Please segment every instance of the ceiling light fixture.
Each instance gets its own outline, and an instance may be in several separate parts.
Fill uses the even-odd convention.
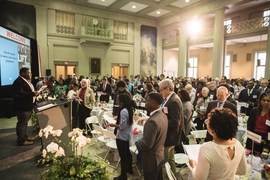
[[[189,2],[189,0],[185,0],[185,2]]]
[[[157,14],[160,14],[162,12],[158,11],[157,10]]]
[[[135,9],[137,7],[134,5],[131,7]]]
[[[100,0],[104,2],[106,0]]]

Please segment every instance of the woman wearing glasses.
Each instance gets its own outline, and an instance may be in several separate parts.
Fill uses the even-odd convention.
[[[230,109],[224,108],[215,108],[208,114],[208,118],[205,120],[207,127],[208,132],[213,136],[213,141],[207,142],[202,145],[199,152],[198,160],[189,160],[190,165],[193,169],[192,173],[194,178],[200,180],[215,180],[219,179],[234,180],[235,178],[235,174],[242,175],[246,174],[247,170],[247,163],[245,153],[245,149],[238,140],[234,138],[236,134],[238,123],[237,117],[235,115]]]
[[[268,138],[268,134],[270,131],[270,94],[264,92],[259,96],[258,103],[258,107],[253,108],[250,113],[250,115],[247,122],[247,130],[248,130],[262,136],[262,140],[260,144],[256,143],[254,143],[254,151],[256,151],[260,153],[262,152],[263,148],[268,148],[268,142],[269,144]],[[252,148],[252,140],[248,138],[246,144],[246,148],[251,150]]]

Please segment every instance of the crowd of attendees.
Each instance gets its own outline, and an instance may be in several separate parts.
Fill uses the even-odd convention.
[[[235,136],[235,132],[237,129],[238,121],[230,137],[225,137],[221,134],[216,134],[220,127],[214,127],[214,120],[218,119],[218,115],[231,118],[231,124],[239,114],[237,114],[237,102],[241,102],[247,104],[241,106],[240,113],[249,116],[247,129],[261,135],[263,139],[262,143],[255,146],[253,150],[261,152],[263,148],[268,148],[269,146],[267,135],[270,129],[265,123],[270,117],[270,87],[269,80],[262,78],[256,81],[254,78],[248,79],[242,78],[228,79],[224,76],[214,79],[210,77],[193,78],[183,77],[172,78],[162,75],[151,77],[142,77],[139,75],[127,77],[125,76],[116,78],[108,75],[102,77],[96,76],[97,78],[80,76],[79,78],[74,75],[69,77],[65,80],[61,78],[57,80],[52,76],[46,80],[42,79],[37,83],[36,88],[38,89],[43,85],[47,84],[47,90],[50,95],[58,98],[62,98],[68,95],[70,91],[79,95],[83,102],[78,104],[74,110],[74,117],[73,127],[78,126],[77,120],[79,119],[79,127],[83,128],[84,124],[84,120],[91,110],[92,106],[87,104],[97,101],[104,102],[113,102],[115,106],[113,112],[113,116],[119,116],[122,109],[116,106],[120,103],[117,97],[122,94],[127,94],[131,100],[134,95],[139,98],[133,100],[143,103],[148,103],[149,94],[154,93],[160,93],[165,100],[161,105],[162,111],[167,115],[169,123],[168,129],[172,128],[170,123],[173,113],[170,108],[174,108],[175,104],[167,107],[165,103],[169,102],[167,98],[171,98],[173,93],[177,95],[176,101],[179,106],[180,112],[176,115],[185,117],[178,117],[176,122],[181,125],[181,138],[178,143],[173,143],[165,147],[164,151],[168,161],[171,162],[170,153],[172,146],[175,152],[183,152],[181,142],[188,145],[188,140],[187,136],[190,132],[190,122],[192,121],[197,124],[197,129],[208,129],[206,141],[211,140],[234,144],[237,142],[231,139]],[[208,117],[211,112],[216,112],[217,116]],[[222,108],[227,110],[212,111],[212,110]],[[174,165],[170,163],[173,171],[175,173]],[[147,115],[151,115],[151,111],[147,111]],[[248,149],[250,146],[250,140],[248,140]],[[244,162],[240,156],[239,161]],[[246,169],[241,168],[241,173]],[[166,144],[168,137],[168,133],[165,143]],[[173,83],[171,86],[169,80]],[[84,91],[83,88],[89,88]],[[127,142],[128,138],[123,141]],[[114,127],[119,127],[119,124]],[[239,148],[239,143],[236,147]],[[82,116],[81,121],[79,117]],[[213,117],[210,124],[211,117]],[[88,93],[86,96],[85,91]]]

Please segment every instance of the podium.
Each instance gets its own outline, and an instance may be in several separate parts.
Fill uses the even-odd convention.
[[[59,98],[59,100],[55,100],[45,105],[38,106],[36,112],[37,118],[41,129],[43,129],[48,125],[52,126],[53,130],[57,130],[61,129],[63,131],[60,137],[56,137],[59,139],[64,143],[64,148],[61,143],[59,144],[65,151],[66,156],[70,156],[73,155],[72,148],[72,147],[69,143],[71,142],[69,136],[68,138],[68,133],[72,131],[71,120],[72,104],[70,100],[64,99],[60,100]],[[50,142],[54,139],[51,135],[46,139],[43,135],[42,138],[42,148],[45,149]]]

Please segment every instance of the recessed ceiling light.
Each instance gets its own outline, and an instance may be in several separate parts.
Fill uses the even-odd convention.
[[[135,9],[137,7],[134,5],[131,7]]]
[[[106,0],[100,0],[104,2]]]
[[[157,14],[160,14],[160,11],[157,11]]]
[[[247,40],[243,40],[243,42],[247,42]]]
[[[185,0],[185,2],[189,2],[189,0]]]

